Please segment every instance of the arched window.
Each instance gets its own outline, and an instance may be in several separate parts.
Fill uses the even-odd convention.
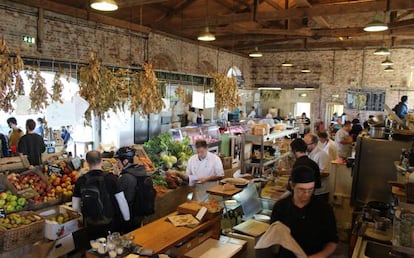
[[[244,82],[244,79],[241,71],[237,66],[233,66],[228,70],[227,75],[229,77],[235,76],[233,77],[235,77],[237,81],[237,85],[240,87],[243,86]]]

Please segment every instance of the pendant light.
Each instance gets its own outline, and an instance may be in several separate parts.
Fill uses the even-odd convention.
[[[375,49],[374,55],[390,55],[390,53],[389,49],[385,47],[385,43],[383,42],[381,46],[381,47],[376,50]]]
[[[386,72],[393,72],[394,70],[392,66],[388,66],[383,70]]]
[[[92,0],[90,4],[90,7],[96,10],[101,11],[114,11],[118,9],[118,6],[115,0]]]
[[[310,73],[311,71],[309,68],[305,67],[301,69],[301,73]]]
[[[393,64],[393,63],[389,57],[387,56],[385,60],[380,64],[383,66],[392,66]]]
[[[376,13],[373,18],[373,20],[364,27],[363,30],[367,32],[379,32],[383,31],[388,30],[388,25],[384,22],[379,19],[378,14],[379,13]],[[384,17],[385,19],[385,14]]]
[[[211,33],[209,29],[208,22],[208,13],[209,15],[208,10],[208,0],[206,2],[206,25],[204,29],[199,35],[197,38],[200,41],[206,41],[206,42],[210,41],[214,41],[216,39],[214,34]]]
[[[284,67],[291,67],[294,65],[292,63],[287,61],[287,59],[285,59],[285,60],[282,64],[281,66]]]
[[[207,25],[204,29],[204,31],[199,35],[197,39],[200,41],[214,41],[216,39],[214,35],[215,34],[213,34],[209,31],[209,27]]]
[[[258,49],[258,47],[255,47],[254,51],[250,53],[249,52],[249,57],[258,58],[258,57],[262,57],[263,55]]]

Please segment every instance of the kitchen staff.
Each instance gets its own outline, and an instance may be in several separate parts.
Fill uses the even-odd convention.
[[[271,223],[279,221],[289,227],[292,236],[308,256],[309,258],[328,257],[334,252],[337,246],[338,240],[335,217],[332,209],[329,204],[316,199],[313,195],[315,188],[315,181],[314,174],[307,166],[300,166],[292,169],[290,185],[293,190],[293,195],[284,199],[278,201],[273,208],[271,218]],[[282,258],[292,258],[296,257],[293,253],[281,247],[277,257]]]
[[[223,166],[220,158],[216,155],[208,151],[207,141],[203,140],[197,140],[195,144],[197,153],[190,158],[188,162],[187,167],[186,173],[189,179],[189,185],[194,187],[193,200],[202,201],[206,200],[208,196],[206,192],[207,189],[217,185],[217,180],[223,178],[224,174]]]

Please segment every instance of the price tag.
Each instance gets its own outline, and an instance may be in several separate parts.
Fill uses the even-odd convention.
[[[5,209],[4,208],[0,208],[0,218],[5,218],[6,216]]]
[[[59,177],[62,177],[62,169],[59,167],[53,166],[49,166],[48,169],[48,174],[49,176],[53,174],[55,174]]]

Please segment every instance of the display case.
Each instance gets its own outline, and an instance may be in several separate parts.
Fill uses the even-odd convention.
[[[174,140],[179,141],[183,140],[186,136],[190,139],[190,143],[195,149],[194,145],[197,140],[202,139],[206,140],[208,145],[209,151],[213,152],[218,154],[221,141],[221,135],[219,130],[219,126],[215,125],[203,125],[198,127],[194,126],[190,126],[169,130],[172,134]]]

